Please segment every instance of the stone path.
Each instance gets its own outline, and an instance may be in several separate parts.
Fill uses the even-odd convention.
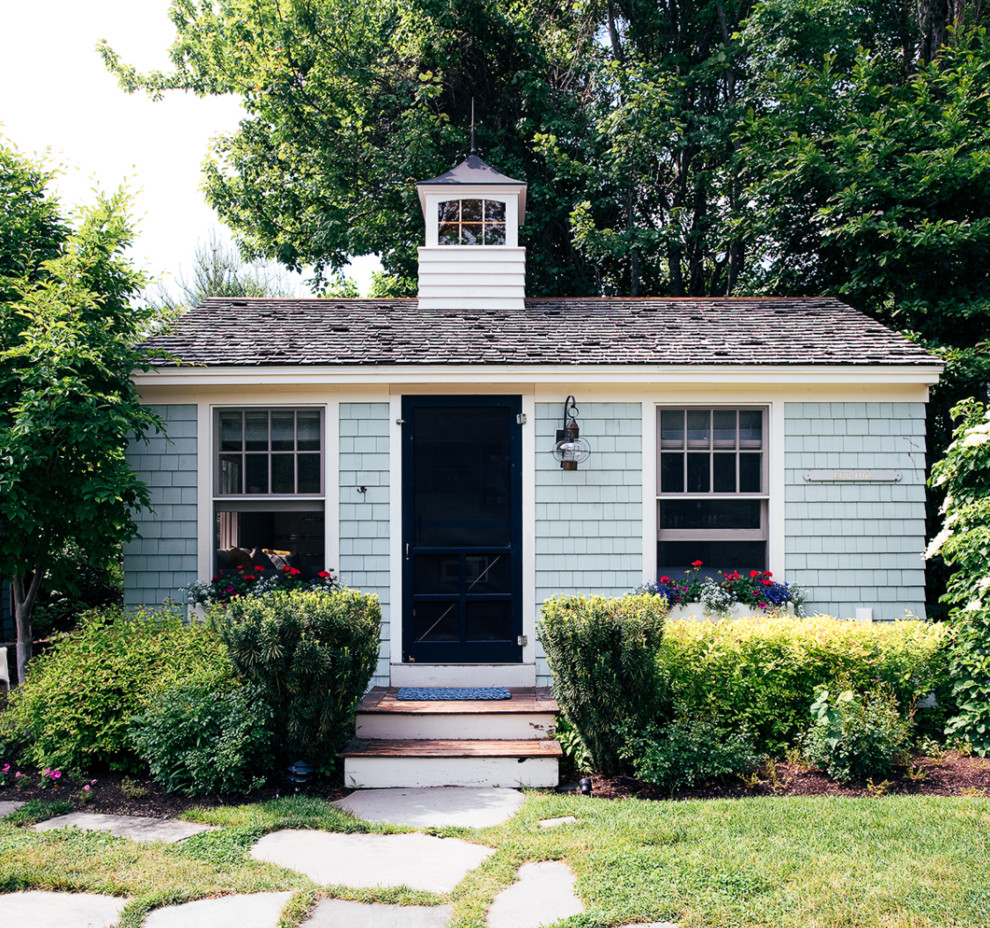
[[[0,801],[0,819],[1,819],[17,810],[19,808],[24,805],[24,802],[18,801]]]
[[[443,839],[419,833],[395,835],[345,834],[293,829],[267,834],[252,847],[251,857],[306,874],[317,883],[362,888],[405,886],[442,894],[450,892],[472,870],[494,853],[494,849],[453,838]],[[337,804],[361,819],[420,827],[485,827],[507,821],[525,800],[517,790],[450,788],[359,790]],[[540,928],[585,910],[574,890],[575,876],[564,862],[523,863],[515,883],[497,895],[487,915],[487,928]],[[0,895],[0,928],[23,925],[32,928],[113,928],[127,900],[93,894],[26,892]],[[273,892],[210,898],[155,910],[145,919],[144,928],[275,928],[291,892]],[[302,924],[303,928],[443,928],[453,919],[451,906],[400,906],[323,899]],[[179,821],[82,812],[54,818],[31,827],[41,831],[70,826],[106,832],[139,841],[176,842],[214,827]],[[542,828],[552,828],[578,821],[573,815],[539,821]],[[0,818],[23,804],[19,802],[0,803]],[[678,928],[672,923],[656,922],[626,928]]]
[[[525,796],[517,789],[448,787],[444,788],[402,788],[358,790],[335,804],[357,817],[367,821],[388,823],[420,828],[457,826],[482,828],[501,824],[517,813],[525,801]]]
[[[390,887],[404,886],[439,893],[449,892],[473,869],[494,853],[493,849],[455,839],[443,839],[420,834],[380,835],[331,833],[306,830],[281,830],[265,836],[252,848],[251,856],[305,874],[319,884],[340,884],[355,888]]]
[[[547,829],[558,827],[565,824],[575,823],[579,820],[574,816],[564,816],[539,821],[540,828]]]
[[[451,906],[440,906],[430,907],[369,904],[338,900],[325,900],[318,904],[312,915],[302,923],[302,928],[443,928],[451,921],[453,912]]]
[[[30,928],[108,928],[117,924],[126,899],[109,896],[80,893],[37,892],[32,891],[0,895],[0,925]]]
[[[143,928],[278,928],[282,908],[292,896],[292,892],[272,892],[205,899],[157,909],[146,918]]]
[[[201,832],[212,830],[216,826],[211,826],[176,820],[134,816],[125,816],[82,812],[54,817],[31,827],[37,831],[46,831],[58,828],[75,827],[85,830],[101,831],[133,840],[145,842],[160,841],[166,843],[176,843]]]
[[[517,882],[497,895],[488,913],[486,924],[491,928],[538,928],[584,911],[583,904],[574,892],[576,877],[565,863],[549,861],[536,863],[525,863],[520,868]]]

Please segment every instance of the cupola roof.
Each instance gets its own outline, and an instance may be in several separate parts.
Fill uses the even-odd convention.
[[[426,188],[442,186],[467,186],[474,188],[487,186],[514,187],[518,189],[519,222],[523,223],[525,217],[527,182],[511,178],[499,172],[486,163],[478,154],[472,151],[467,158],[455,167],[432,179],[417,182],[416,186],[424,213],[426,209]],[[477,192],[472,188],[472,195]]]

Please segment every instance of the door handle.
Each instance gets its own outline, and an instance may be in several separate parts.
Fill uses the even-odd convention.
[[[410,559],[410,544],[406,542],[405,549],[405,559],[408,560]]]

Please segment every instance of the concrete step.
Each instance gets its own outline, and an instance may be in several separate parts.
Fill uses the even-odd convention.
[[[479,787],[552,787],[558,784],[558,760],[562,754],[559,742],[548,740],[518,739],[421,739],[411,740],[389,739],[355,740],[343,752],[345,785],[356,788],[464,786]]]
[[[361,739],[384,740],[411,740],[416,739],[439,740],[504,739],[514,740],[525,739],[539,740],[552,737],[558,708],[548,689],[511,688],[512,698],[505,700],[404,701],[396,698],[397,688],[375,687],[363,700],[356,717],[356,736]]]

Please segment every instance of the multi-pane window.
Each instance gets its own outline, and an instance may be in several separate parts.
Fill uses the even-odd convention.
[[[443,245],[504,245],[506,241],[506,204],[501,201],[482,199],[455,199],[440,202],[439,210],[438,244]]]
[[[324,436],[323,413],[320,409],[271,409],[220,409],[215,414],[214,498],[215,564],[216,572],[245,566],[260,567],[266,572],[294,568],[311,578],[325,568],[324,463]]]
[[[322,493],[322,413],[318,410],[225,410],[218,413],[218,441],[217,494],[223,496],[260,495],[317,495]]]
[[[759,408],[681,408],[658,408],[658,565],[660,574],[675,575],[700,559],[707,569],[766,569],[767,552],[766,410]]]

